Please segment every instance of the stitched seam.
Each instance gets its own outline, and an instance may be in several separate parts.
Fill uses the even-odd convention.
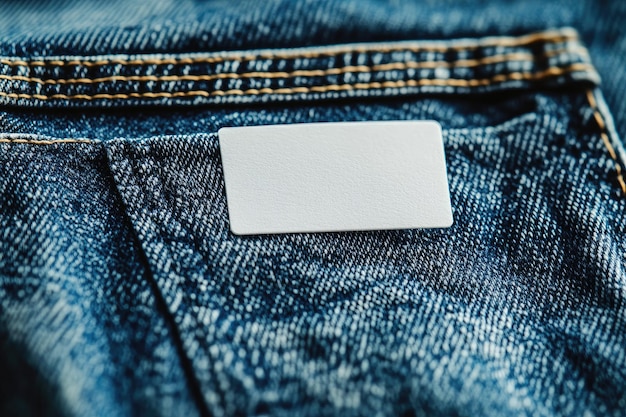
[[[92,84],[113,81],[153,81],[157,82],[178,81],[209,81],[219,79],[259,78],[265,79],[321,76],[338,75],[348,73],[361,73],[397,70],[433,68],[464,68],[477,67],[484,65],[513,61],[528,62],[533,62],[538,58],[548,58],[570,52],[575,52],[570,49],[560,49],[554,51],[550,51],[540,56],[536,56],[529,53],[516,53],[492,56],[480,59],[473,59],[453,61],[427,61],[419,62],[415,61],[399,62],[367,66],[363,65],[314,70],[300,70],[289,72],[264,72],[230,73],[199,75],[144,76],[125,76],[117,75],[92,79],[88,78],[60,79],[45,79],[15,75],[0,75],[0,79],[12,81],[22,81],[40,84]],[[580,48],[579,53],[586,54],[585,48]]]
[[[214,63],[229,61],[238,62],[259,59],[284,59],[313,58],[340,55],[346,53],[386,53],[398,51],[453,51],[470,50],[485,47],[511,47],[528,45],[538,41],[549,43],[559,43],[579,39],[576,33],[566,34],[556,31],[546,31],[515,38],[500,38],[479,40],[475,44],[467,45],[417,45],[413,47],[405,45],[399,45],[387,47],[377,47],[372,49],[349,46],[328,51],[313,51],[309,52],[297,51],[290,53],[266,53],[237,56],[224,56],[191,58],[137,59],[130,60],[124,59],[108,59],[96,61],[81,60],[63,61],[59,60],[49,61],[35,61],[0,59],[0,63],[10,66],[72,66],[79,65],[89,67],[103,66],[111,64],[128,65],[148,65]]]
[[[594,118],[600,129],[600,135],[606,150],[608,151],[609,155],[614,162],[617,180],[620,186],[622,193],[626,196],[626,182],[623,175],[622,168],[616,153],[608,135],[606,127],[606,124],[591,90],[587,90],[586,95],[589,103],[593,111]]]
[[[0,138],[0,143],[28,144],[49,145],[59,143],[70,143],[93,144],[99,142],[99,141],[88,139],[57,139],[43,140],[12,138]]]
[[[83,95],[85,94],[71,95],[59,94],[49,95],[0,92],[0,97],[47,100],[52,99],[79,99],[83,100],[106,99],[151,98],[200,96],[207,97],[215,96],[242,95],[278,94],[283,95],[297,93],[309,93],[337,91],[429,86],[477,87],[515,80],[529,80],[534,81],[575,72],[590,71],[596,71],[588,64],[574,64],[564,68],[551,68],[545,71],[533,73],[527,72],[518,72],[507,74],[500,74],[493,77],[482,79],[426,79],[347,84],[340,85],[336,84],[308,87],[250,89],[246,90],[237,89],[212,91],[196,90],[180,92],[158,92],[105,94]]]

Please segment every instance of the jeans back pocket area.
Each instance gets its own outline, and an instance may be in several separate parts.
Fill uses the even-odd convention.
[[[150,281],[173,324],[190,381],[205,408],[215,414],[354,415],[411,413],[489,415],[619,414],[626,405],[624,362],[626,297],[623,151],[598,87],[599,79],[574,29],[566,28],[513,37],[353,45],[176,56],[89,57],[58,64],[54,61],[29,66],[31,73],[15,78],[11,91],[1,89],[2,100],[26,108],[49,137],[94,138],[107,158],[103,169],[115,185],[128,224],[143,253]],[[455,225],[447,229],[237,236],[230,232],[217,133],[220,127],[309,122],[436,119],[442,126]],[[38,138],[26,138],[23,125],[14,122],[3,146],[38,146]],[[34,114],[33,107],[52,108],[58,106],[74,109],[61,117],[63,125],[42,123],[51,113]],[[53,74],[66,82],[36,84]],[[16,75],[26,67],[12,61]],[[5,120],[20,119],[17,110]]]

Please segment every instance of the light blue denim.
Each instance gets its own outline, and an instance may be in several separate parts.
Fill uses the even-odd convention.
[[[435,2],[329,1],[81,2],[6,2],[0,8],[0,416],[625,416],[626,412],[626,156],[619,135],[626,133],[624,3],[619,1]],[[450,229],[246,236],[234,236],[229,229],[217,130],[226,126],[372,120],[437,120],[442,126],[454,222]]]

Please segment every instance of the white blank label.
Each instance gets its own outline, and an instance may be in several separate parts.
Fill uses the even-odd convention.
[[[453,223],[447,180],[441,128],[436,121],[393,121],[388,122],[353,122],[300,124],[223,128],[218,131],[226,189],[226,193],[231,231],[239,235],[288,233],[448,227]]]

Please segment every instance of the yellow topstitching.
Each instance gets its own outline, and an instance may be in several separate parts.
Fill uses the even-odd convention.
[[[433,68],[441,67],[445,68],[474,67],[490,64],[513,61],[526,61],[531,62],[537,58],[541,58],[528,53],[519,53],[497,55],[478,59],[451,61],[428,61],[418,62],[414,61],[389,63],[370,66],[361,65],[336,68],[313,70],[298,70],[290,72],[258,72],[209,74],[197,75],[143,76],[126,76],[116,75],[91,79],[87,78],[63,79],[45,79],[15,75],[0,75],[0,79],[29,82],[52,85],[82,83],[87,84],[122,81],[153,81],[157,82],[178,81],[209,81],[217,79],[256,78],[288,78],[301,76],[306,77],[336,75],[352,72],[360,73],[380,71]],[[553,51],[549,51],[541,57],[545,58],[559,55],[573,51],[566,49],[560,49]],[[581,49],[580,53],[586,53],[585,49]]]
[[[90,95],[82,94],[70,95],[62,94],[44,95],[0,92],[0,96],[15,98],[47,100],[52,99],[79,99],[84,100],[107,99],[146,98],[204,96],[205,97],[235,95],[286,94],[356,90],[429,86],[477,87],[514,80],[538,80],[574,72],[587,71],[595,71],[591,65],[579,63],[563,68],[552,68],[539,72],[517,72],[506,74],[500,74],[493,77],[482,79],[430,79],[408,80],[347,84],[336,84],[306,87],[280,88],[267,88],[243,90],[239,89],[210,91],[198,90],[175,92],[159,92],[129,93],[109,94],[105,93]]]

